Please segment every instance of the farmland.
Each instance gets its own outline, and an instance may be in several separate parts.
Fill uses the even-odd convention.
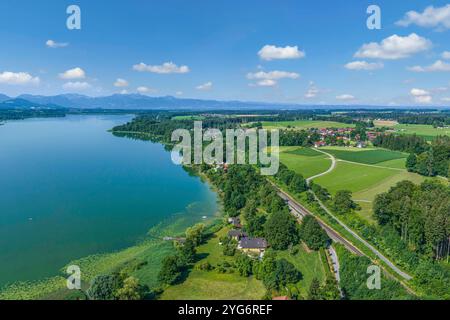
[[[331,164],[331,160],[325,155],[312,149],[307,148],[291,147],[280,148],[280,158],[281,162],[297,173],[302,174],[306,179],[325,171],[329,168]]]
[[[314,182],[328,189],[333,196],[338,190],[348,190],[352,192],[354,200],[363,208],[360,212],[361,216],[372,222],[372,203],[376,195],[386,191],[397,183],[403,180],[408,180],[419,183],[426,179],[418,174],[406,172],[405,163],[407,155],[403,153],[373,148],[363,149],[339,147],[326,147],[321,149],[337,158],[336,168],[329,174],[314,179]],[[326,155],[312,149],[294,147],[282,148],[280,158],[282,162],[292,170],[302,174],[308,178],[326,170],[331,166],[331,161]]]
[[[325,128],[349,128],[354,127],[354,125],[337,122],[329,121],[319,121],[302,120],[298,121],[278,121],[272,122],[266,121],[261,123],[265,129],[289,129],[287,128],[298,130],[304,130],[312,128],[322,129]]]
[[[450,128],[435,128],[431,125],[409,124],[398,124],[395,122],[383,121],[385,122],[375,122],[376,127],[387,127],[391,128],[400,134],[405,134],[410,135],[415,134],[424,138],[429,141],[433,140],[436,136],[440,136],[445,135],[450,136]]]
[[[336,158],[347,161],[373,165],[382,165],[382,163],[389,161],[401,159],[406,159],[408,155],[404,153],[398,152],[379,149],[363,149],[331,147],[325,147],[324,150],[336,157]]]

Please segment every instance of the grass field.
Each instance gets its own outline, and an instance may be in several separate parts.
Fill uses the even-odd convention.
[[[397,170],[373,167],[346,162],[338,161],[335,169],[330,173],[313,180],[315,182],[328,189],[333,194],[340,190],[348,190],[354,193],[371,188],[376,185],[381,181],[382,181],[402,172]]]
[[[382,149],[370,148],[365,149],[338,147],[326,147],[322,150],[334,155],[337,159],[336,168],[330,173],[315,179],[314,181],[326,188],[334,195],[338,190],[350,190],[353,194],[353,198],[363,209],[358,213],[368,221],[373,221],[372,216],[372,205],[376,195],[388,191],[390,187],[403,180],[409,180],[415,183],[422,183],[426,178],[414,173],[407,172],[405,168],[406,154]],[[331,164],[331,160],[325,155],[311,149],[296,147],[286,147],[281,149],[280,160],[292,170],[302,174],[306,177],[310,177],[327,170]]]
[[[354,125],[337,122],[327,121],[316,121],[303,120],[299,121],[286,121],[272,122],[266,121],[261,123],[265,129],[283,129],[290,128],[300,130],[305,129],[316,128],[320,129],[325,128],[349,128],[354,127]]]
[[[281,147],[280,150],[280,161],[284,164],[290,169],[297,173],[302,174],[306,179],[325,171],[329,168],[331,164],[331,160],[325,155],[321,153],[309,148],[291,147]]]
[[[325,281],[325,268],[320,257],[320,252],[317,251],[307,252],[303,246],[299,244],[298,248],[298,252],[294,255],[289,254],[289,252],[285,251],[277,253],[278,258],[283,258],[295,265],[298,270],[302,273],[303,278],[298,282],[297,286],[302,296],[306,298],[308,293],[308,290],[313,279],[316,278],[322,283]]]
[[[166,289],[160,298],[163,300],[208,300],[212,299],[223,300],[257,300],[262,298],[265,293],[265,288],[261,281],[257,280],[253,277],[245,278],[236,273],[231,273],[221,274],[215,270],[209,271],[202,271],[198,270],[194,267],[185,281],[178,285],[172,286]],[[228,229],[224,228],[205,244],[200,246],[196,252],[200,255],[205,257],[196,263],[196,266],[206,261],[213,265],[217,265],[218,262],[227,261],[231,263],[234,261],[234,257],[228,257],[223,255],[222,248],[219,244],[219,239],[228,232]]]
[[[404,124],[399,124],[395,122],[389,121],[382,121],[380,122],[375,122],[375,125],[379,127],[389,127],[393,129],[398,133],[403,134],[408,134],[410,135],[415,134],[424,138],[429,141],[433,140],[437,136],[441,135],[445,135],[450,136],[450,128],[442,128],[444,129],[435,128],[431,125]]]
[[[342,160],[361,163],[365,164],[378,165],[381,163],[385,163],[389,161],[401,159],[406,159],[408,155],[400,152],[381,149],[365,149],[338,147],[325,147],[324,150],[337,158]],[[395,165],[398,166],[398,161]]]
[[[205,117],[203,116],[185,115],[187,116],[175,116],[170,120],[196,120],[200,121],[205,119]]]

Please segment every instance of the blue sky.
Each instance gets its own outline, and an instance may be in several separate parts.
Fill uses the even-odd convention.
[[[333,1],[204,0],[126,1],[87,0],[57,1],[3,0],[0,4],[0,39],[3,45],[0,51],[0,92],[13,96],[24,93],[48,95],[73,92],[91,95],[106,95],[123,92],[210,99],[279,102],[308,104],[441,105],[450,105],[450,1],[363,1],[359,0]],[[68,30],[66,26],[66,8],[73,3],[81,8],[82,30]],[[381,7],[381,30],[369,30],[366,25],[367,16],[366,9],[371,3]]]

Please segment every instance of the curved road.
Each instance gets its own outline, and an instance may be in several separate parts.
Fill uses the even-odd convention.
[[[306,180],[307,184],[309,185],[310,182],[314,179],[322,176],[327,174],[331,172],[335,169],[336,165],[336,158],[330,154],[321,150],[317,148],[313,149],[318,152],[322,153],[326,155],[330,158],[332,162],[331,166],[328,170],[324,172],[308,178]]]
[[[344,228],[348,232],[362,243],[380,259],[394,271],[403,278],[407,280],[411,280],[413,278],[409,274],[405,273],[396,266],[387,258],[371,245],[345,224],[336,217],[317,197],[313,192],[314,197],[318,202],[322,209],[323,209]],[[336,163],[336,159],[333,155],[326,152],[322,150],[316,149],[315,150],[329,156],[332,161],[332,166],[326,171],[321,174],[312,177],[307,180],[308,183],[313,179],[324,175],[329,173],[335,169]]]

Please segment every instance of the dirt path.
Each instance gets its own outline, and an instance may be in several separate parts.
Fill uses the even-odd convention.
[[[306,180],[308,184],[313,180],[317,178],[327,174],[331,172],[335,169],[337,161],[335,157],[332,155],[319,149],[315,148],[314,150],[328,156],[332,162],[332,163],[329,169],[328,170],[317,175],[311,177],[307,179]]]

